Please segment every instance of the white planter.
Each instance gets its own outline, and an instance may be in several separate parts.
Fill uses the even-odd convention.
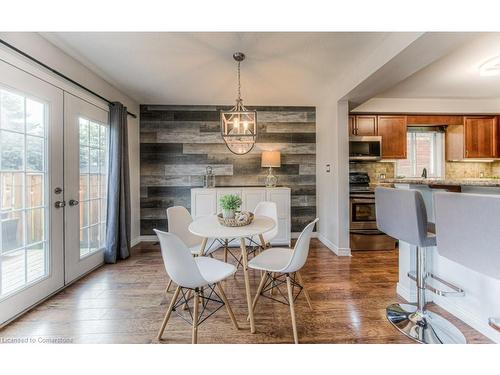
[[[231,209],[224,209],[222,210],[223,218],[228,219],[234,219],[235,217],[235,211],[237,210]]]

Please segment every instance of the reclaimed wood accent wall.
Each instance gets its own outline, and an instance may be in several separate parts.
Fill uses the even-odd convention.
[[[216,187],[247,186],[264,186],[267,168],[262,168],[260,159],[262,150],[281,150],[281,168],[274,168],[274,172],[278,179],[278,185],[291,187],[291,212],[292,232],[300,232],[307,223],[316,217],[316,180],[315,176],[316,158],[315,107],[253,107],[258,113],[258,137],[255,147],[249,154],[241,156],[232,154],[227,148],[220,134],[219,111],[226,107],[210,106],[189,106],[141,105],[140,120],[140,137],[141,235],[152,235],[154,228],[167,230],[166,208],[176,205],[182,205],[190,209],[190,188],[203,186],[203,178],[207,166],[211,166],[216,176]]]

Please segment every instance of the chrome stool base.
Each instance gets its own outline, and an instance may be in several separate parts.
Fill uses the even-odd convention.
[[[466,339],[460,330],[447,320],[437,314],[426,310],[424,314],[417,313],[417,306],[408,304],[391,304],[386,309],[386,316],[389,321],[393,325],[406,336],[418,342],[428,344],[466,344]]]

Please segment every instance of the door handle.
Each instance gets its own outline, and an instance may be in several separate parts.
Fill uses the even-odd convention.
[[[69,201],[69,205],[72,206],[76,206],[80,203],[78,202],[80,201],[72,199]]]
[[[57,208],[64,208],[66,206],[66,202],[64,201],[56,201],[54,205],[56,209]]]

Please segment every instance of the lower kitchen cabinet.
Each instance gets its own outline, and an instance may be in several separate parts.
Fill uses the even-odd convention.
[[[270,242],[273,245],[283,245],[290,246],[291,240],[291,219],[290,215],[291,197],[291,192],[290,188],[282,187],[273,188],[247,187],[229,187],[225,188],[195,188],[191,189],[191,214],[194,219],[204,216],[217,214],[221,212],[219,201],[222,196],[230,194],[238,195],[242,200],[242,210],[253,212],[258,203],[262,201],[271,201],[276,203],[278,214],[278,234],[276,238]]]

